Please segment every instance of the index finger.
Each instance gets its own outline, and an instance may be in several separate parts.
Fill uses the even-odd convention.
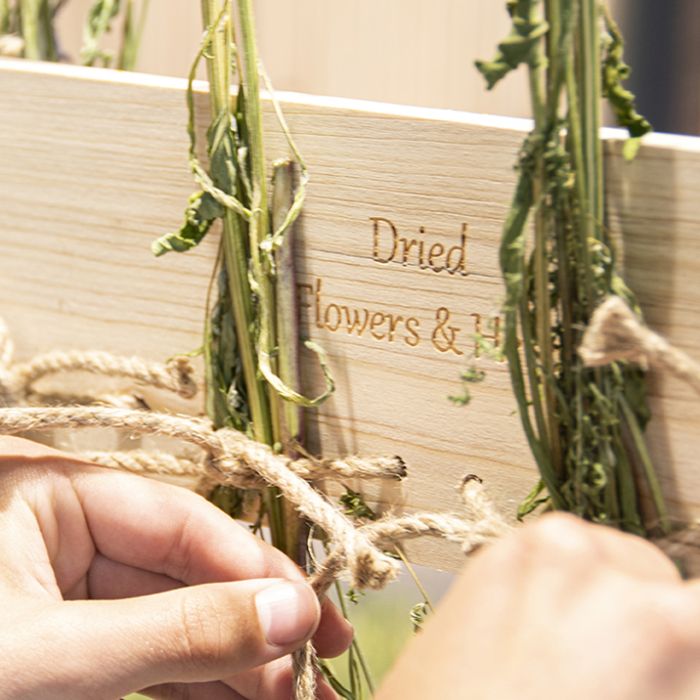
[[[290,559],[255,536],[205,499],[180,487],[92,465],[45,445],[13,436],[0,436],[0,463],[24,463],[51,467],[50,473],[62,474],[66,479],[51,483],[56,492],[52,507],[57,510],[78,498],[93,542],[102,555],[116,562],[168,576],[188,584],[193,584],[267,577],[302,578],[302,574]],[[71,522],[58,516],[58,522]]]
[[[251,533],[202,497],[180,487],[128,474],[82,465],[71,468],[71,483],[80,502],[95,545],[102,555],[114,561],[168,576],[190,585],[202,583],[272,577],[302,579],[302,574],[289,558]]]
[[[107,558],[135,567],[166,575],[190,585],[194,584],[274,577],[303,580],[303,574],[293,562],[281,552],[254,535],[204,498],[179,487],[133,475],[110,471],[97,467],[86,467],[78,470],[72,480],[85,514],[96,548]],[[329,601],[323,600],[322,605],[323,614],[314,640],[321,655],[327,657],[337,656],[349,646],[352,639],[352,628]]]
[[[45,466],[49,464],[66,477],[53,485],[60,491],[68,487],[63,496],[79,500],[93,543],[104,559],[137,571],[153,572],[189,585],[256,578],[272,578],[302,579],[303,575],[296,565],[281,552],[254,535],[200,496],[176,486],[91,465],[49,447],[18,438],[0,437],[0,460],[32,462]],[[334,657],[348,647],[352,637],[352,629],[332,604],[324,599],[322,620],[315,636],[320,654]],[[61,494],[53,504],[60,508]],[[134,595],[144,594],[140,588]]]

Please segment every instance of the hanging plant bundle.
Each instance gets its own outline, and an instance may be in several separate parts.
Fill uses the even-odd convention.
[[[276,111],[299,170],[299,184],[294,188],[295,171],[291,160],[276,163],[272,180],[274,191],[269,195],[262,118],[259,70],[251,3],[246,0],[237,3],[241,37],[240,46],[235,41],[234,23],[227,3],[205,0],[202,4],[205,37],[190,73],[187,96],[189,114],[190,168],[200,189],[190,197],[181,229],[157,239],[151,247],[157,256],[169,251],[186,252],[200,243],[216,220],[221,220],[222,232],[210,315],[206,324],[204,347],[207,377],[207,411],[215,426],[235,428],[278,452],[294,453],[301,440],[301,408],[317,406],[334,390],[321,348],[307,341],[306,345],[319,356],[326,381],[326,391],[310,400],[298,391],[296,314],[292,305],[294,289],[289,232],[303,205],[307,175],[305,164],[294,144],[278,107]],[[300,537],[298,516],[289,512],[273,488],[266,495],[265,509],[275,546],[303,564],[306,539]],[[207,133],[208,170],[198,160],[194,114],[193,80],[202,57],[207,56],[212,120]],[[235,98],[232,92],[232,69],[239,79]]]
[[[619,123],[630,131],[624,154],[631,159],[650,124],[634,110],[633,96],[620,85],[630,69],[622,62],[622,38],[603,3],[597,0],[511,0],[506,4],[512,20],[512,32],[499,46],[495,59],[476,63],[490,89],[517,66],[526,65],[535,126],[524,141],[517,166],[518,179],[500,248],[500,261],[506,287],[505,314],[505,351],[522,424],[542,479],[521,507],[521,517],[543,503],[552,508],[569,511],[590,520],[644,535],[653,527],[669,530],[663,497],[642,434],[649,418],[644,377],[639,368],[622,361],[603,368],[586,368],[578,354],[581,338],[595,308],[612,293],[620,296],[639,313],[634,296],[620,275],[614,249],[605,225],[603,150],[600,136],[602,99],[607,98]],[[651,512],[645,516],[641,505],[643,492],[651,494]]]
[[[207,396],[205,408],[215,427],[233,428],[291,458],[303,452],[302,410],[319,406],[335,388],[323,349],[309,339],[302,344],[318,358],[326,386],[320,395],[309,399],[299,390],[299,346],[292,248],[292,227],[302,209],[308,177],[305,162],[297,149],[264,73],[277,118],[295,160],[276,161],[268,184],[260,88],[261,68],[257,53],[252,0],[237,0],[233,16],[228,0],[202,0],[202,12],[205,35],[190,72],[187,95],[189,117],[190,167],[200,189],[190,197],[181,229],[157,239],[152,246],[154,254],[189,251],[200,243],[216,221],[220,221],[222,230],[204,342]],[[255,532],[265,523],[269,526],[271,543],[307,570],[309,527],[275,487],[269,487],[262,492]],[[207,132],[208,169],[200,163],[197,152],[193,83],[200,61],[206,56],[212,119]],[[347,689],[325,663],[319,666],[335,689],[345,697],[358,700],[374,690],[370,672],[356,640],[348,654]],[[233,516],[240,515],[245,496],[239,491],[220,486],[211,498]],[[370,512],[359,495],[348,491],[360,504],[342,500],[349,516],[366,517]],[[343,592],[336,581],[336,589],[342,610],[346,614]]]

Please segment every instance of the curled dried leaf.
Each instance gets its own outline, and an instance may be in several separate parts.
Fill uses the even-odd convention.
[[[636,111],[635,98],[634,94],[623,86],[623,82],[630,76],[630,67],[623,61],[624,41],[619,28],[609,13],[605,10],[604,15],[606,33],[602,36],[603,48],[602,71],[602,85],[603,95],[608,101],[612,109],[618,124],[627,129],[630,136],[623,149],[624,158],[631,161],[639,149],[641,137],[650,132],[652,127],[649,121]]]
[[[550,27],[546,21],[537,15],[536,9],[541,0],[508,0],[507,8],[512,20],[512,29],[508,36],[498,44],[496,56],[490,61],[476,61],[476,66],[486,80],[488,89],[492,89],[502,78],[522,64],[526,64],[533,68],[538,67],[541,57],[535,49]]]
[[[159,256],[171,251],[178,252],[185,252],[197,246],[205,236],[216,219],[222,217],[225,209],[207,192],[197,191],[190,196],[186,210],[183,225],[176,231],[160,237],[152,243],[151,248],[154,255]]]

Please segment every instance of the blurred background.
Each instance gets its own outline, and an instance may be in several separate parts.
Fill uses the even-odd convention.
[[[431,107],[516,116],[528,116],[527,93],[524,71],[508,77],[493,93],[487,92],[473,65],[475,59],[490,57],[498,40],[509,30],[504,0],[274,0],[257,0],[256,9],[261,55],[277,89]],[[611,11],[620,23],[627,42],[626,57],[634,69],[628,86],[637,94],[639,107],[659,131],[692,134],[700,134],[700,0],[610,0]],[[195,0],[150,0],[137,70],[178,77],[186,75],[201,36],[200,4]],[[58,23],[63,51],[74,59],[79,55],[83,23],[92,0],[68,0],[60,14]],[[117,25],[111,40],[116,47],[119,32]]]

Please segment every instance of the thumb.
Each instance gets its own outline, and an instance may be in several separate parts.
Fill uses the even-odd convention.
[[[305,583],[273,578],[192,586],[154,595],[111,601],[90,601],[70,602],[59,606],[63,633],[58,635],[59,649],[68,649],[65,630],[69,630],[75,645],[69,654],[61,654],[61,665],[66,665],[67,682],[76,682],[78,687],[88,682],[93,690],[99,687],[98,697],[117,697],[141,688],[169,682],[198,682],[221,679],[260,665],[292,652],[313,635],[320,618],[320,608],[315,592]]]

